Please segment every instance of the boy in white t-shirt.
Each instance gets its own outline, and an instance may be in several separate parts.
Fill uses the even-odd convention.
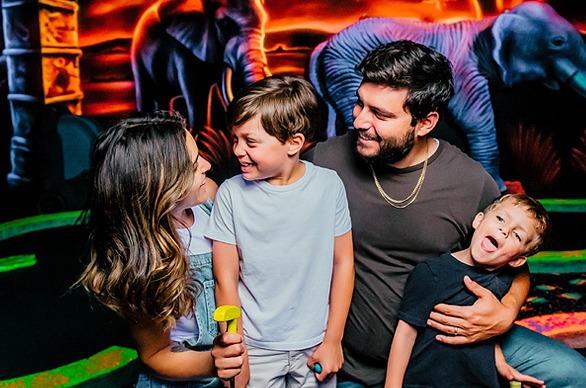
[[[249,381],[250,387],[286,387],[335,386],[335,374],[343,364],[341,341],[353,290],[354,276],[351,225],[344,186],[335,172],[300,160],[299,155],[307,139],[311,138],[321,122],[318,101],[310,84],[300,77],[272,76],[255,83],[243,91],[228,107],[228,124],[233,134],[233,149],[243,173],[225,181],[219,189],[206,236],[213,240],[213,265],[216,282],[216,301],[218,305],[226,304],[241,305],[243,312],[243,332],[247,347],[249,367],[245,364],[236,384],[243,386]],[[311,371],[316,363],[321,364],[321,370]]]

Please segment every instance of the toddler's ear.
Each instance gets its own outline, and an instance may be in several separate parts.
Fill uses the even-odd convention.
[[[525,256],[520,256],[515,259],[509,262],[508,264],[512,267],[514,268],[522,266],[527,261],[527,257]]]
[[[480,213],[477,213],[472,223],[473,230],[474,229],[476,229],[480,224],[480,223],[484,217],[484,213],[482,212],[478,212]]]

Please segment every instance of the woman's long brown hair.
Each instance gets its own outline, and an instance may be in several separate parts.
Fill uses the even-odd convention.
[[[160,112],[150,117],[126,119],[105,131],[99,137],[94,148],[93,161],[93,183],[90,208],[89,223],[91,230],[89,243],[90,261],[82,275],[79,282],[102,303],[125,318],[136,322],[145,318],[161,322],[166,329],[172,327],[177,319],[193,308],[195,284],[190,280],[188,263],[183,247],[176,231],[171,213],[174,206],[187,192],[193,181],[192,163],[187,152],[185,134],[186,122],[180,115]]]

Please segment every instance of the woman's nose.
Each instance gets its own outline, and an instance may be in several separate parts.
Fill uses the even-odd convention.
[[[201,160],[202,171],[203,173],[207,173],[211,168],[211,164],[208,160],[204,158],[200,158]]]

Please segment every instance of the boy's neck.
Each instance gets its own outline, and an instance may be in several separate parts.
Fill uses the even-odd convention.
[[[483,268],[488,271],[493,271],[505,266],[503,265],[496,267],[487,267],[480,265],[472,259],[470,247],[467,248],[456,252],[452,252],[451,255],[459,261],[469,266],[480,268]]]
[[[453,257],[454,257],[459,261],[467,265],[472,266],[476,266],[476,265],[471,256],[470,249],[468,246],[466,249],[451,253]]]
[[[298,156],[296,157],[281,170],[279,175],[264,179],[266,182],[272,185],[279,186],[283,186],[292,184],[296,182],[304,176],[306,167],[304,163],[300,161]]]

